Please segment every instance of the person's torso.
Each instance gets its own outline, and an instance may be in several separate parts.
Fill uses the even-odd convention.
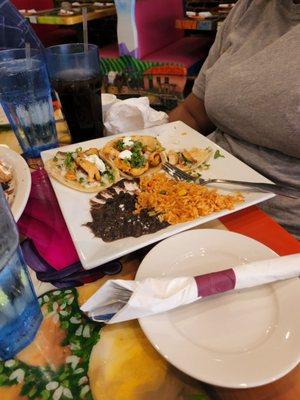
[[[213,66],[206,71],[205,107],[210,118],[221,131],[229,135],[233,141],[240,139],[253,145],[277,151],[286,155],[300,159],[300,9],[300,5],[295,4],[290,0],[253,0],[237,25],[231,31],[224,41],[221,56]]]

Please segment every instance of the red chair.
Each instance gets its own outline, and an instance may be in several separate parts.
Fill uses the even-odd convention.
[[[41,25],[31,24],[36,33],[39,38],[45,47],[60,44],[76,41],[76,30],[68,28],[63,28],[58,26],[52,25]],[[54,5],[53,0],[11,0],[17,9],[26,9],[24,10],[35,9],[36,11],[40,11],[48,9],[53,9]]]
[[[138,39],[138,58],[147,61],[157,61],[167,63],[175,63],[182,64],[188,69],[189,73],[194,72],[200,67],[207,55],[211,42],[210,38],[198,36],[185,36],[183,30],[175,29],[175,20],[184,18],[183,0],[137,0],[135,4],[135,16]]]

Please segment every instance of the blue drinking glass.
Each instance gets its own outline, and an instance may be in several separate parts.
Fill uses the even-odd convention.
[[[32,285],[22,253],[18,245],[19,241],[16,226],[0,184],[0,286],[0,359],[5,360],[12,358],[30,343],[34,338],[42,320],[42,315],[39,304]]]
[[[26,158],[35,158],[40,156],[40,152],[47,149],[57,147],[58,143],[53,110],[50,85],[45,64],[42,55],[36,51],[32,51],[30,60],[26,60],[25,49],[0,50],[0,101],[4,111],[15,133],[21,147]]]

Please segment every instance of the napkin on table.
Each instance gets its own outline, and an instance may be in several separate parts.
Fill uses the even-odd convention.
[[[85,271],[80,262],[75,248],[66,225],[56,198],[47,174],[45,170],[40,169],[31,173],[32,181],[32,186],[28,202],[24,211],[18,222],[18,227],[21,234],[28,238],[22,244],[23,255],[28,266],[36,272],[37,277],[40,281],[49,282],[58,287],[66,287],[79,286],[85,283],[98,279],[107,274],[110,275],[120,272],[122,266],[119,260],[113,261],[100,266],[90,271]]]
[[[45,170],[41,169],[31,173],[32,181],[32,186],[28,202],[24,211],[18,223],[18,227],[22,235],[31,239],[39,253],[47,263],[57,270],[63,269],[65,267],[79,261],[77,253],[69,233],[47,174]]]
[[[149,99],[146,97],[141,97],[139,98],[131,98],[123,101],[117,102],[110,107],[106,114],[104,125],[110,134],[117,134],[125,132],[147,128],[167,123],[169,118],[165,112],[157,111],[150,107]]]
[[[229,291],[243,289],[300,276],[300,253],[296,254],[267,260],[253,262],[224,270],[192,277],[162,278],[147,278],[141,281],[123,280],[109,280],[80,308],[92,319],[100,322],[105,322],[110,324],[143,317],[167,311],[193,302],[204,297]]]

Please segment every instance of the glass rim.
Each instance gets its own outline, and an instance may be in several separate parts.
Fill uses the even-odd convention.
[[[27,76],[37,72],[42,74],[43,70],[47,71],[45,63],[40,59],[31,58],[29,66],[25,57],[20,59],[12,59],[0,60],[0,78],[8,77],[8,75],[11,79],[15,79],[21,73]],[[0,83],[0,94],[2,88]]]
[[[9,49],[4,49],[0,50],[0,62],[2,66],[6,63],[10,63],[15,61],[26,61],[26,52],[24,48],[11,48]],[[34,61],[35,63],[37,60],[40,64],[44,64],[44,60],[43,55],[40,50],[36,49],[31,49],[30,56],[30,61]]]
[[[77,42],[79,43],[69,43],[58,45],[51,46],[46,48],[46,54],[50,54],[55,56],[66,55],[70,56],[71,55],[80,55],[85,54],[85,50],[71,53],[73,52],[67,53],[69,52],[64,53],[60,52],[55,52],[52,50],[67,47],[65,48],[76,46],[82,46],[83,50],[84,48],[84,43]],[[99,47],[97,45],[91,44],[88,43],[88,51],[95,49],[97,49],[98,51]]]
[[[10,64],[14,62],[17,64],[21,64],[22,63],[26,64],[27,62],[26,58],[21,58],[17,59],[9,59],[1,60],[0,58],[0,67],[1,69],[4,65],[9,63]],[[43,61],[39,59],[34,58],[30,58],[30,60],[29,60],[32,64],[32,66],[46,67]]]
[[[23,52],[25,56],[26,55],[26,51],[25,48],[5,48],[7,49],[1,48],[0,51],[0,55],[4,53],[9,53],[18,52],[20,53]],[[34,48],[31,48],[30,50],[30,54],[34,53],[37,54],[41,54],[42,56],[42,51],[38,49]]]

